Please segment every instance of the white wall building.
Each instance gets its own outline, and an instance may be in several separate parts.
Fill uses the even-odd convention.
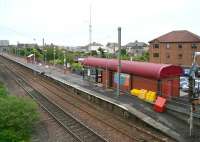
[[[0,47],[8,47],[9,45],[9,40],[0,40]]]

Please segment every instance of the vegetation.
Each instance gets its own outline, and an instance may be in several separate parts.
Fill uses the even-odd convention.
[[[83,67],[80,63],[73,63],[71,66],[72,71],[82,71]]]
[[[98,50],[100,54],[101,59],[102,58],[103,58],[107,57],[105,55],[105,49],[104,49],[100,47],[99,46]]]
[[[33,47],[25,48],[21,48],[17,50],[16,48],[11,48],[11,51],[8,52],[15,54],[19,56],[25,56],[36,53],[35,54],[36,56],[36,60],[43,62],[45,59],[46,57],[46,61],[51,64],[53,64],[54,56],[54,50],[55,52],[55,64],[64,64],[64,51],[65,53],[66,62],[71,64],[76,63],[76,62],[79,57],[83,57],[92,56],[104,58],[117,58],[117,52],[114,54],[109,53],[105,52],[105,49],[101,48],[100,48],[96,51],[94,50],[87,53],[78,51],[72,52],[74,51],[69,51],[65,49],[62,49],[57,47],[53,48],[55,47],[52,45],[48,46],[47,45],[44,49],[38,48],[40,47],[35,48]],[[127,49],[122,48],[121,51],[121,59],[124,60],[132,60],[130,59],[137,61],[147,61],[149,60],[149,56],[148,52],[145,52],[143,55],[139,56],[133,56],[128,54],[126,50]]]
[[[32,130],[32,126],[36,123],[39,117],[37,116],[39,116],[37,112],[37,105],[31,100],[30,99],[18,98],[14,96],[8,95],[8,93],[6,89],[2,83],[0,83],[0,131],[0,141],[3,142],[29,142],[30,136]]]
[[[5,96],[9,93],[8,92],[6,88],[4,87],[3,83],[0,82],[0,97]]]

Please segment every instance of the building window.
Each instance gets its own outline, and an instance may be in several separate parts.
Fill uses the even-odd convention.
[[[159,44],[154,44],[154,48],[159,48]]]
[[[182,48],[182,44],[178,44],[178,48]]]
[[[178,58],[181,59],[182,59],[183,55],[182,54],[178,54]]]
[[[168,49],[170,48],[170,44],[168,42],[166,45],[167,50]]]
[[[197,48],[197,46],[194,42],[192,45],[192,48]]]
[[[159,53],[153,53],[153,57],[159,57]]]
[[[170,54],[168,53],[166,53],[166,58],[169,59],[170,58]]]

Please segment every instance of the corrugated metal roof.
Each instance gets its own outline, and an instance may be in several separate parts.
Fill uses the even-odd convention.
[[[179,66],[177,66],[169,64],[157,64],[153,63],[141,62],[132,61],[122,60],[121,63],[122,64],[121,68],[121,72],[124,73],[131,74],[144,77],[158,79],[170,77],[175,76],[180,76],[182,73],[182,68]],[[98,58],[92,57],[88,57],[87,59],[86,57],[82,63],[83,65],[88,66],[99,68],[109,69],[110,70],[117,71],[118,61],[119,60],[113,59]]]

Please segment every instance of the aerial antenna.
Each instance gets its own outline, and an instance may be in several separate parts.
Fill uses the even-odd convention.
[[[91,15],[92,5],[90,3],[90,13],[89,26],[89,46],[88,50],[91,50],[92,36],[92,22]]]

